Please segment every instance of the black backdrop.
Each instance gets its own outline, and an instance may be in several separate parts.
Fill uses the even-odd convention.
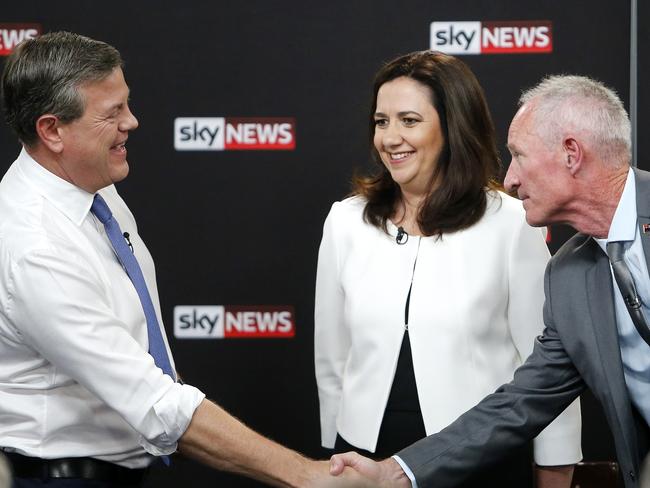
[[[128,142],[131,175],[117,187],[138,219],[140,230],[156,261],[163,315],[181,375],[253,427],[310,456],[326,456],[319,444],[317,397],[313,369],[313,293],[317,252],[323,221],[332,201],[345,197],[353,169],[369,167],[367,116],[371,77],[382,63],[402,53],[429,48],[429,26],[432,21],[510,21],[547,20],[553,23],[553,52],[549,54],[480,55],[463,57],[483,83],[498,130],[505,166],[508,162],[504,144],[519,93],[548,73],[575,73],[593,76],[616,88],[627,104],[629,89],[630,8],[627,2],[572,0],[478,2],[474,0],[315,2],[249,0],[237,2],[114,1],[108,4],[78,0],[62,2],[5,2],[0,10],[0,23],[40,23],[43,31],[70,30],[109,42],[123,53],[134,112],[141,123]],[[295,338],[288,339],[175,340],[173,310],[176,305],[289,305],[295,308]],[[290,151],[175,151],[174,120],[178,117],[294,117],[297,149]],[[252,487],[260,484],[212,471],[176,456],[172,468],[154,470],[150,486],[205,486]],[[589,394],[583,398],[585,459],[613,459],[613,449],[600,411]],[[20,149],[13,135],[5,128],[0,131],[0,166],[4,172]],[[641,5],[640,56],[650,48],[646,26],[650,7]],[[568,229],[553,229],[552,251],[568,236]],[[649,103],[641,92],[639,121],[643,124]],[[643,127],[639,127],[639,156],[646,154]],[[646,65],[640,64],[640,81],[650,81]]]

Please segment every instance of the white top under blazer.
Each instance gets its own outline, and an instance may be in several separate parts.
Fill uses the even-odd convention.
[[[404,312],[408,291],[412,280],[408,325],[417,390],[427,435],[438,432],[502,384],[511,380],[514,371],[532,351],[534,338],[542,332],[543,274],[549,255],[542,232],[527,225],[521,202],[502,193],[490,191],[485,215],[471,227],[439,238],[411,236],[403,246],[396,243],[397,227],[388,221],[389,234],[363,221],[364,199],[358,196],[334,203],[326,220],[319,252],[315,302],[315,368],[319,394],[322,446],[332,448],[338,431],[352,445],[374,452],[397,363],[404,331]],[[573,464],[582,458],[580,406],[577,400],[535,439],[535,461],[541,465]]]

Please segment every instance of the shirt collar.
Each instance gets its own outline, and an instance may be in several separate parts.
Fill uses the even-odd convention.
[[[635,174],[630,167],[624,189],[613,217],[608,234],[607,239],[595,239],[601,248],[605,249],[607,242],[624,241],[634,241],[637,229],[636,187],[635,182]]]
[[[58,210],[77,225],[81,225],[90,210],[94,195],[66,181],[52,173],[37,162],[23,148],[16,161],[17,165],[29,184]]]

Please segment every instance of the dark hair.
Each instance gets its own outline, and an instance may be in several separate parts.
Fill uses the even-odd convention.
[[[1,79],[3,104],[7,123],[13,129],[24,144],[33,145],[38,139],[36,128],[36,120],[44,114],[53,114],[63,122],[69,122],[81,116],[85,108],[85,102],[78,90],[79,86],[88,82],[99,81],[107,77],[115,68],[123,66],[122,60],[118,51],[106,43],[68,32],[55,32],[21,42],[8,58]]]
[[[487,205],[486,188],[501,188],[496,179],[500,171],[500,161],[496,147],[494,126],[483,91],[472,71],[459,59],[434,51],[421,51],[399,57],[382,67],[375,76],[370,114],[370,137],[373,160],[379,167],[378,173],[370,176],[356,176],[353,180],[353,193],[364,196],[367,201],[363,218],[369,223],[387,231],[387,221],[394,212],[401,195],[400,188],[382,162],[372,142],[375,129],[374,116],[379,88],[385,83],[400,77],[408,77],[428,87],[432,94],[432,103],[438,114],[444,140],[444,144],[429,185],[430,189],[418,211],[417,221],[423,234],[428,236],[457,231],[471,226],[483,216]]]

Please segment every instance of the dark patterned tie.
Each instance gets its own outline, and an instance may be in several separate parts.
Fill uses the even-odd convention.
[[[650,344],[650,332],[641,308],[641,304],[632,275],[628,267],[623,258],[624,252],[624,241],[607,242],[606,249],[611,263],[614,276],[627,308],[633,323],[640,335],[649,346]]]

